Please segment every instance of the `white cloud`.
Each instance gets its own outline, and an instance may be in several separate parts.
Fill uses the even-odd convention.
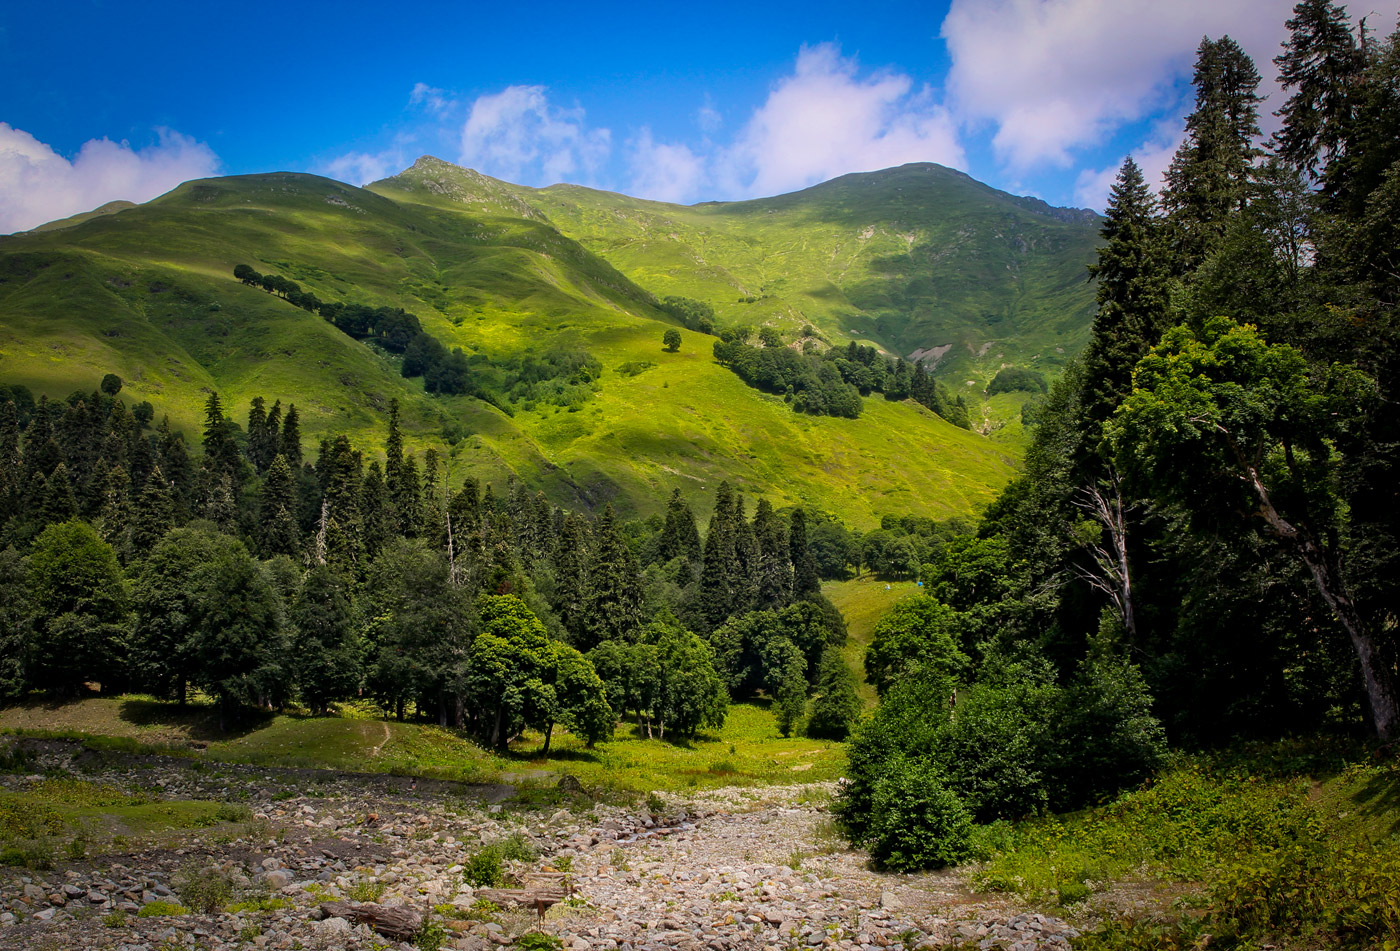
[[[588,129],[583,108],[563,109],[550,105],[545,87],[513,85],[498,93],[477,98],[461,131],[460,161],[492,175],[516,182],[543,184],[591,178],[611,152],[611,133],[607,128]]]
[[[169,129],[158,129],[158,144],[137,150],[125,142],[116,143],[105,138],[88,140],[71,161],[28,133],[0,121],[0,234],[29,229],[46,222],[84,212],[114,200],[147,201],[190,179],[207,177],[218,172],[219,159],[207,145]]]
[[[708,176],[705,157],[697,154],[684,144],[670,144],[655,142],[650,128],[644,127],[639,135],[629,143],[629,161],[632,177],[629,194],[639,197],[668,202],[684,202],[698,198],[700,188],[708,182]]]
[[[711,135],[718,131],[723,123],[722,114],[718,111],[708,93],[696,115],[696,124],[704,135]]]
[[[719,176],[731,192],[752,195],[770,195],[805,187],[846,173],[875,170],[911,162],[928,161],[961,168],[967,163],[952,118],[927,88],[915,90],[911,78],[895,72],[859,77],[855,60],[844,58],[833,44],[802,48],[793,74],[781,80],[751,117],[720,163]]]
[[[426,106],[428,110],[435,114],[440,115],[450,110],[456,104],[442,89],[436,88],[422,82],[417,82],[410,92],[410,105],[417,106]]]
[[[321,171],[330,178],[360,186],[392,176],[406,168],[412,161],[400,147],[396,146],[377,153],[353,152],[340,156],[322,166]]]
[[[996,129],[992,144],[1010,166],[1023,169],[1044,161],[1069,166],[1073,148],[1099,143],[1118,126],[1178,106],[1173,84],[1190,73],[1201,38],[1229,34],[1252,56],[1264,80],[1260,92],[1272,93],[1275,70],[1272,61],[1287,33],[1285,25],[1295,0],[962,0],[954,0],[941,29],[952,60],[948,83],[951,104],[966,121],[990,120]],[[1271,130],[1271,103],[1261,108],[1261,124]],[[1380,5],[1393,10],[1398,0],[1380,0]]]

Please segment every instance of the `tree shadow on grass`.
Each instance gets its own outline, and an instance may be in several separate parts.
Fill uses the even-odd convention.
[[[192,742],[199,743],[219,742],[240,739],[268,726],[276,715],[272,712],[250,708],[240,708],[228,717],[225,730],[220,731],[218,711],[213,704],[193,703],[182,706],[170,701],[134,698],[122,701],[118,714],[124,722],[144,728],[159,728],[181,732]]]
[[[1380,816],[1390,817],[1388,832],[1393,835],[1400,832],[1400,775],[1392,772],[1369,776],[1351,797],[1357,804],[1359,813],[1369,818]]]

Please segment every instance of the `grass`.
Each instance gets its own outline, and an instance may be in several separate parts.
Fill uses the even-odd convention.
[[[1198,947],[1207,933],[1214,948],[1253,948],[1277,943],[1281,947],[1379,948],[1400,946],[1400,764],[1358,764],[1326,775],[1279,774],[1264,766],[1250,770],[1198,759],[1169,770],[1150,785],[1105,806],[1081,814],[981,827],[976,836],[985,861],[973,869],[972,881],[983,890],[1010,892],[1039,905],[1097,908],[1108,923],[1075,945],[1091,949],[1158,949]],[[1158,906],[1177,909],[1157,916],[1120,912],[1123,895],[1141,897],[1154,894]]]
[[[846,619],[849,638],[841,652],[843,658],[857,677],[859,696],[867,709],[873,709],[877,701],[876,689],[864,680],[864,654],[873,636],[874,627],[879,620],[897,601],[920,590],[914,581],[880,581],[869,574],[845,581],[823,583],[823,592],[841,612]]]
[[[725,321],[816,322],[832,340],[863,339],[902,353],[952,334],[969,357],[994,337],[981,363],[1017,362],[1027,346],[1048,361],[1078,349],[1088,323],[1081,265],[1090,257],[1094,229],[1027,212],[1024,203],[957,178],[921,183],[919,204],[908,180],[873,177],[869,195],[815,190],[805,198],[688,210],[591,192],[518,189],[477,176],[455,201],[377,185],[378,194],[309,176],[278,173],[190,183],[155,201],[51,231],[0,239],[0,378],[61,398],[116,371],[130,400],[148,400],[197,442],[206,390],[216,388],[236,419],[255,395],[298,404],[308,445],[327,433],[345,432],[372,457],[382,443],[388,401],[399,398],[411,449],[441,444],[445,426],[467,433],[451,450],[454,482],[470,475],[499,484],[513,473],[568,507],[590,507],[607,498],[625,515],[658,513],[676,487],[704,514],[721,479],[777,505],[809,503],[866,529],[886,513],[959,516],[990,500],[1012,474],[1020,443],[957,430],[918,406],[870,399],[859,421],[804,417],[713,363],[710,337],[686,331],[678,354],[660,349],[666,321],[649,294],[683,293],[716,301]],[[387,358],[337,332],[326,322],[230,277],[237,262],[287,276],[324,299],[404,306],[445,343],[495,358],[556,347],[588,349],[605,367],[599,394],[576,413],[543,404],[507,415],[475,399],[429,397]],[[902,247],[917,269],[937,270],[920,241],[942,243],[989,209],[1001,231],[1055,251],[1044,255],[984,248],[946,269],[951,285],[928,284],[940,305],[928,305],[926,280],[892,259]],[[638,240],[636,228],[677,228],[678,241]],[[736,287],[768,295],[755,305],[738,305]],[[697,249],[714,258],[714,272],[691,268]]]
[[[140,698],[84,698],[48,708],[54,721],[70,727],[65,731],[35,729],[35,711],[26,705],[0,711],[0,729],[23,734],[79,739],[93,746],[131,752],[178,752],[197,761],[396,774],[469,782],[510,782],[524,785],[524,801],[531,801],[533,787],[551,787],[559,774],[570,773],[586,786],[631,797],[649,792],[836,779],[845,761],[841,744],[779,735],[775,718],[764,703],[731,705],[725,727],[690,738],[646,739],[631,722],[620,725],[612,738],[589,750],[581,740],[557,729],[548,759],[538,755],[543,737],[528,732],[505,756],[487,752],[455,731],[430,724],[369,719],[363,709],[349,708],[344,716],[252,715],[223,739],[208,740],[204,729],[211,710],[202,701],[181,709],[176,704]],[[158,735],[166,746],[144,746],[138,738]],[[229,807],[210,803],[210,814]]]

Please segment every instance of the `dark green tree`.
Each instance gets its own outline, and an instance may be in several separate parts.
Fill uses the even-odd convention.
[[[642,622],[643,591],[637,562],[619,529],[610,504],[605,510],[594,531],[594,542],[587,566],[583,613],[583,641],[577,646],[588,649],[605,640],[633,640]]]
[[[26,564],[31,621],[30,640],[27,651],[29,681],[35,686],[72,696],[81,692],[87,682],[97,681],[107,690],[121,683],[126,665],[129,616],[129,591],[115,552],[90,525],[76,520],[50,525],[36,539]]]
[[[291,626],[291,673],[300,697],[314,713],[325,713],[331,703],[355,697],[360,684],[362,658],[355,615],[348,586],[344,579],[325,566],[314,566],[305,576],[289,611]]]
[[[1285,23],[1290,32],[1282,53],[1273,60],[1279,69],[1279,84],[1291,94],[1277,114],[1284,122],[1274,137],[1273,147],[1276,154],[1317,181],[1323,170],[1344,154],[1353,121],[1354,91],[1366,62],[1354,36],[1346,9],[1327,0],[1303,0],[1294,7],[1294,16]]]
[[[269,465],[261,487],[259,502],[260,541],[262,553],[267,557],[279,554],[297,557],[302,549],[300,529],[296,515],[297,510],[296,493],[292,472],[284,456],[278,453]]]
[[[835,649],[823,652],[810,716],[805,730],[810,737],[840,741],[845,740],[860,715],[861,705],[856,689],[856,680],[849,667]]]
[[[663,335],[663,342],[664,348],[670,352],[677,352],[682,342],[682,338],[679,330],[672,328],[668,328]]]

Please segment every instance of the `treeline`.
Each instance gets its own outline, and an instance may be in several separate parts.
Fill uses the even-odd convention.
[[[954,395],[920,363],[912,364],[902,359],[882,356],[878,350],[851,342],[847,347],[815,352],[814,338],[805,338],[813,345],[800,351],[786,346],[776,328],[764,327],[757,332],[758,346],[749,342],[754,333],[748,328],[724,329],[712,349],[717,362],[731,369],[753,388],[784,396],[798,413],[857,418],[863,409],[862,397],[881,392],[887,400],[913,399],[958,427],[970,428],[970,417],[964,399]]]
[[[247,264],[238,264],[233,270],[233,276],[246,285],[262,288],[309,312],[317,313],[344,333],[357,340],[370,340],[390,352],[402,355],[401,372],[405,378],[423,377],[426,392],[445,395],[474,393],[466,356],[460,348],[450,350],[438,340],[425,332],[416,316],[401,309],[384,306],[375,308],[364,304],[322,301],[292,281],[276,274],[261,274]]]
[[[1322,730],[1369,733],[1390,741],[1400,734],[1400,674],[1393,620],[1400,615],[1399,415],[1394,412],[1400,372],[1400,32],[1380,42],[1327,0],[1306,0],[1296,6],[1278,66],[1287,98],[1278,135],[1261,144],[1257,116],[1259,72],[1230,38],[1202,41],[1194,74],[1196,102],[1159,197],[1128,158],[1113,189],[1096,264],[1098,308],[1089,345],[1040,406],[1024,471],[989,508],[975,536],[951,543],[922,576],[928,593],[881,621],[865,663],[885,700],[851,747],[851,780],[840,807],[853,836],[895,868],[924,867],[967,858],[970,822],[1083,807],[1151,774],[1167,738],[1193,746]]]
[[[591,741],[611,734],[613,712],[633,711],[646,729],[679,736],[722,724],[729,698],[765,692],[779,704],[784,731],[796,729],[816,688],[813,728],[840,737],[857,711],[849,673],[826,648],[845,640],[840,614],[822,597],[801,509],[780,517],[764,500],[749,519],[742,498],[723,483],[703,542],[688,503],[674,494],[665,517],[621,526],[609,508],[597,520],[559,509],[514,479],[502,495],[470,478],[456,482],[439,452],[407,453],[395,403],[391,407],[384,460],[365,460],[344,435],[321,441],[314,460],[303,460],[297,409],[253,399],[244,429],[227,417],[216,393],[207,400],[201,455],[193,455],[164,419],[156,431],[130,414],[111,375],[102,390],[57,403],[41,398],[22,416],[13,398],[0,405],[0,584],[4,590],[0,629],[5,658],[0,690],[11,698],[33,688],[72,695],[94,681],[106,692],[138,688],[181,699],[195,686],[218,698],[225,714],[244,704],[278,707],[296,700],[319,712],[338,701],[365,695],[398,717],[416,714],[465,729],[484,744],[500,747],[528,726],[549,735],[556,722]]]
[[[459,348],[450,349],[423,330],[418,317],[399,308],[322,301],[293,282],[276,274],[261,274],[247,264],[235,266],[233,276],[245,284],[261,288],[322,317],[355,340],[370,341],[386,351],[401,356],[400,371],[405,378],[422,377],[427,393],[446,395],[473,395],[512,415],[512,404],[523,404],[528,411],[538,403],[576,410],[593,397],[602,368],[598,360],[587,352],[561,350],[494,361],[479,353],[469,357]]]

